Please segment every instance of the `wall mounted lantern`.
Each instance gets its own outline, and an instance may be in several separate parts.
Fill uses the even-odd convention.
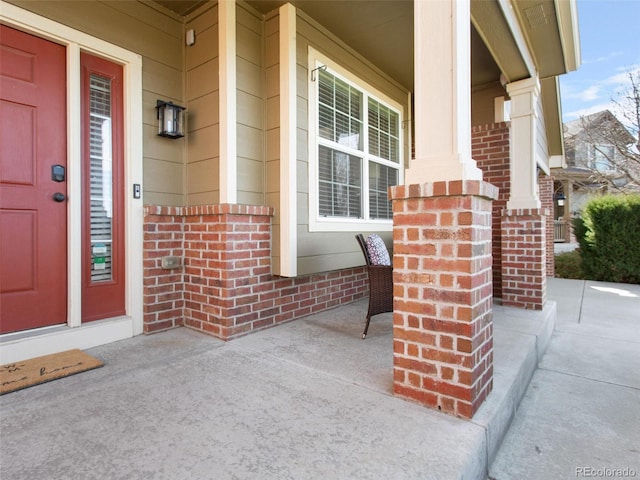
[[[185,108],[174,104],[171,102],[166,102],[161,100],[157,100],[157,104],[158,134],[160,136],[171,138],[179,138],[184,136],[184,112]]]
[[[560,206],[564,206],[566,197],[565,196],[561,191],[560,193],[556,194],[557,205]]]

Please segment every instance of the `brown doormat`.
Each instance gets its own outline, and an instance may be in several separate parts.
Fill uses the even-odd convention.
[[[77,349],[7,364],[0,367],[0,395],[68,376],[103,366],[103,362]]]

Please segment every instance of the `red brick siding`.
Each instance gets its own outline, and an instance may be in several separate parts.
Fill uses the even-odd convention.
[[[503,305],[527,309],[542,310],[546,301],[546,241],[547,235],[545,210],[537,209],[520,209],[516,210],[504,210],[502,217],[502,253]]]
[[[506,208],[506,204],[510,194],[510,136],[509,123],[503,122],[481,126],[472,127],[472,156],[483,173],[483,180],[496,186],[499,190],[498,198],[493,201],[492,214],[492,242],[493,264],[493,289],[495,297],[502,298],[502,290],[503,286],[501,273],[502,267],[501,218],[501,212]]]
[[[492,389],[493,357],[491,252],[491,199],[497,196],[495,187],[485,182],[471,181],[452,181],[427,184],[392,187],[394,217],[394,393],[463,418],[471,418]]]
[[[166,256],[175,256],[183,258],[184,254],[183,241],[183,223],[175,208],[167,207],[162,209],[156,208],[145,208],[144,229],[144,262],[143,266],[144,298],[144,333],[172,328],[183,325],[184,297],[184,275],[182,269],[168,270],[161,269],[161,259]]]
[[[546,275],[553,277],[555,272],[554,239],[554,219],[552,214],[548,214],[546,217]],[[538,178],[539,184],[539,192],[542,210],[550,213],[554,211],[554,200],[553,196],[554,186],[554,182],[552,176],[542,175]]]
[[[211,205],[195,207],[146,207],[145,224],[145,235],[178,226],[181,250],[173,250],[175,255],[182,254],[184,266],[171,275],[160,268],[161,257],[167,254],[167,250],[156,252],[157,243],[145,241],[145,258],[153,259],[145,269],[145,311],[162,312],[162,318],[169,317],[162,321],[155,317],[145,315],[145,332],[155,331],[182,325],[208,333],[226,340],[254,331],[327,309],[365,297],[369,291],[365,267],[359,267],[293,278],[271,276],[271,209],[266,207],[239,205]],[[175,292],[182,291],[181,309],[170,308],[163,298],[147,293],[147,285],[155,285],[169,278],[173,279]]]

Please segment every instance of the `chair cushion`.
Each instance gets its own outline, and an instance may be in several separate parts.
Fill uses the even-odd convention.
[[[367,237],[366,243],[370,261],[372,265],[391,265],[390,257],[388,251],[384,242],[380,236],[376,234],[372,234]]]

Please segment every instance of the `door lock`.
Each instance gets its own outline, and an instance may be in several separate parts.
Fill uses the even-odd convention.
[[[61,165],[55,164],[57,165],[52,165],[51,170],[51,176],[53,181],[56,182],[61,182],[65,181],[65,167]]]
[[[53,200],[56,202],[61,202],[65,201],[66,197],[64,194],[60,192],[57,192],[53,194]]]

